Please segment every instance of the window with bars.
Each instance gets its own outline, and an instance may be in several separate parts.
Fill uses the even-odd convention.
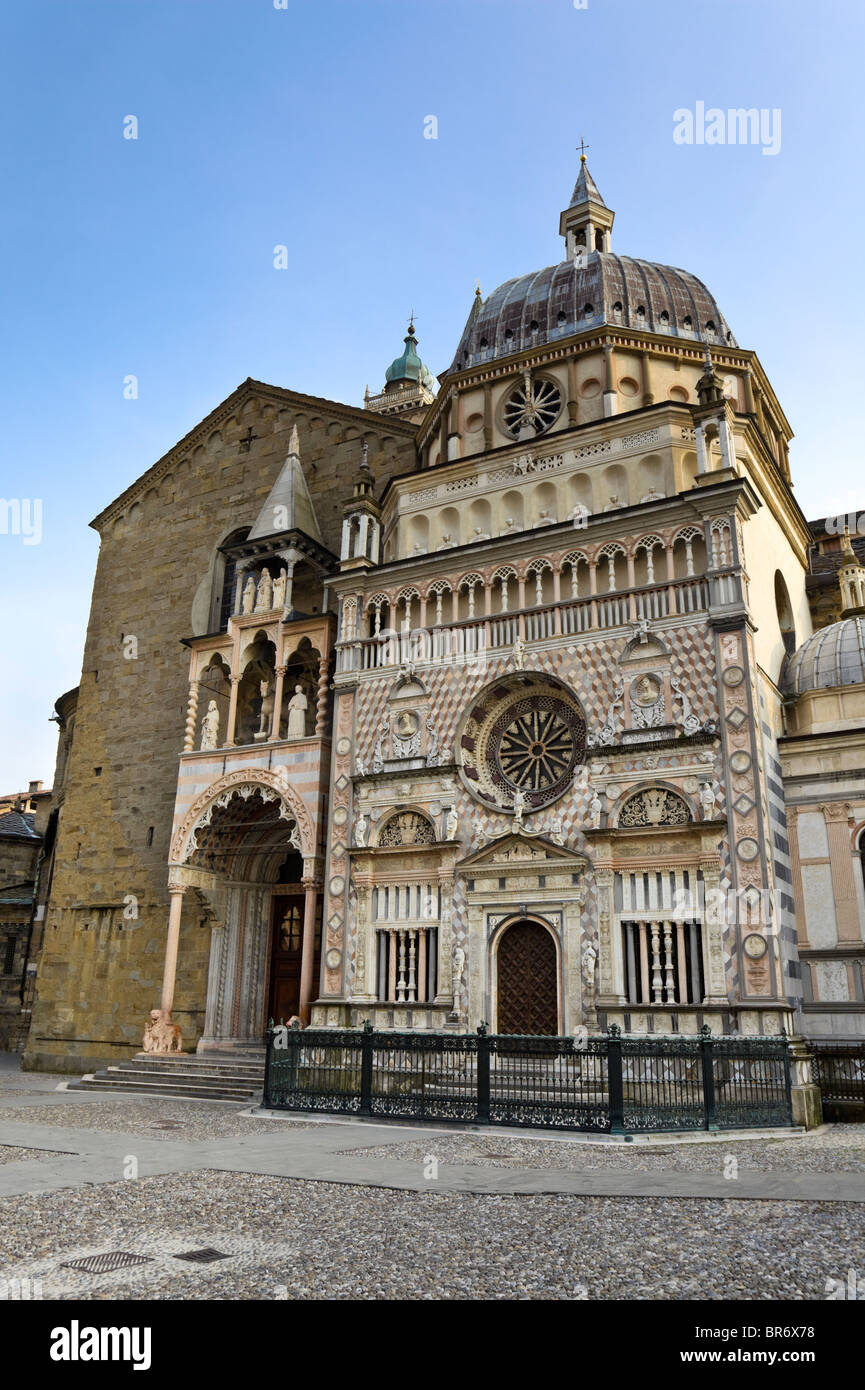
[[[659,920],[629,921],[621,922],[625,989],[628,1002],[635,1005],[696,1005],[702,1001],[704,994],[702,927],[699,922]]]
[[[16,937],[11,935],[6,937],[4,953],[3,968],[3,974],[8,975],[13,974],[15,961],[16,947]]]

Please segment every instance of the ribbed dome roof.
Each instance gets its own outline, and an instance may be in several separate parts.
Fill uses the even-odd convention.
[[[628,327],[696,342],[738,346],[717,303],[700,279],[683,270],[594,250],[580,262],[571,259],[504,283],[483,300],[476,299],[450,370],[458,370],[605,324]]]
[[[865,682],[865,616],[851,616],[817,631],[794,653],[787,666],[782,679],[782,687],[785,693],[794,697],[809,691],[832,688]]]

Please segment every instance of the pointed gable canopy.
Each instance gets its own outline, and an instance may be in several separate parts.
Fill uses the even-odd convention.
[[[322,544],[322,537],[301,465],[298,433],[296,424],[291,431],[288,455],[276,480],[249,534],[248,540],[255,540],[279,532],[299,530],[314,540]]]

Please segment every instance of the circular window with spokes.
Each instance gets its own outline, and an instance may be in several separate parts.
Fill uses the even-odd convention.
[[[547,377],[533,377],[526,372],[523,381],[512,389],[505,399],[502,411],[502,420],[505,432],[515,439],[531,439],[547,431],[557,420],[562,408],[562,392],[557,382]]]

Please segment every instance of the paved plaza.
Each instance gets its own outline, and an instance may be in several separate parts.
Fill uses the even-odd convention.
[[[412,1126],[256,1113],[248,1106],[66,1090],[62,1078],[19,1072],[9,1056],[0,1072],[0,1270],[8,1289],[35,1289],[46,1299],[525,1298],[825,1300],[827,1283],[862,1267],[865,1230],[865,1126],[826,1126],[812,1134],[722,1136],[690,1143],[664,1136],[625,1144],[579,1135]]]

